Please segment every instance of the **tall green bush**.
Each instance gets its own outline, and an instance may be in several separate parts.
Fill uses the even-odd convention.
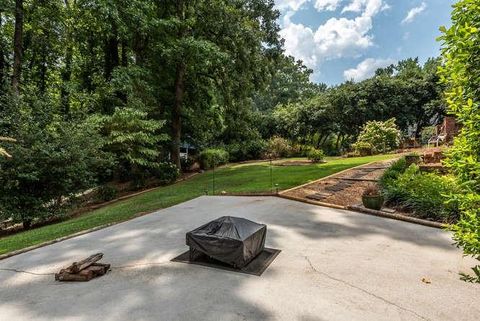
[[[274,136],[268,141],[266,149],[266,155],[264,155],[268,158],[277,158],[288,157],[292,151],[292,147],[289,141],[288,140],[278,136]]]
[[[316,163],[323,162],[325,159],[325,155],[323,151],[319,149],[318,149],[313,148],[309,150],[307,154],[307,158],[314,163]]]
[[[386,121],[370,121],[365,124],[353,147],[357,152],[365,154],[366,148],[374,154],[391,151],[399,146],[400,142],[401,133],[395,122],[395,118],[392,118]]]
[[[217,166],[225,164],[229,161],[229,156],[228,152],[223,149],[217,148],[209,148],[211,149],[206,149],[199,153],[199,160],[200,164],[203,169],[210,169]]]
[[[451,200],[459,203],[462,213],[459,222],[453,227],[454,239],[459,247],[463,248],[465,254],[480,260],[480,211],[479,207],[480,179],[480,58],[480,4],[476,0],[460,0],[453,7],[453,11],[451,17],[453,25],[449,28],[441,27],[442,35],[439,39],[442,43],[442,55],[444,62],[444,66],[439,68],[439,73],[441,80],[446,86],[445,97],[451,114],[455,115],[462,126],[459,136],[455,139],[454,144],[448,153],[448,157],[445,163],[464,184],[466,191],[458,195],[452,195]],[[474,268],[477,277],[470,280],[480,281],[480,265]]]

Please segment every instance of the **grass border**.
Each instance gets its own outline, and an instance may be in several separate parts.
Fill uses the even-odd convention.
[[[22,254],[36,249],[57,243],[66,240],[87,234],[93,232],[100,230],[132,220],[146,215],[152,214],[160,210],[166,209],[170,207],[158,209],[152,211],[146,212],[141,212],[137,213],[134,217],[127,219],[98,226],[85,230],[80,231],[72,234],[41,243],[24,248],[10,252],[0,255],[0,261],[1,261],[10,257]],[[177,206],[179,204],[176,204],[169,207]],[[202,196],[198,196],[197,198]]]

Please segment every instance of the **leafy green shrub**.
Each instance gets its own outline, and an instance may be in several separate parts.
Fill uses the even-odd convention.
[[[417,165],[413,164],[406,169],[403,173],[397,174],[401,171],[390,171],[389,175],[390,179],[383,179],[382,186],[382,192],[388,202],[397,204],[415,213],[415,215],[421,218],[430,219],[446,222],[452,222],[458,219],[458,208],[455,202],[446,203],[449,194],[459,191],[459,187],[452,176],[440,176],[434,173],[422,173]],[[398,165],[400,169],[401,164]]]
[[[370,121],[365,124],[353,147],[356,150],[360,153],[368,151],[374,154],[391,151],[399,146],[400,142],[401,133],[395,122],[395,118],[392,118],[386,121]]]
[[[105,201],[103,202],[109,201],[115,199],[118,194],[118,189],[115,187],[111,185],[106,184],[99,187],[96,192],[97,199],[100,201]]]
[[[352,146],[356,153],[360,156],[365,156],[372,155],[373,153],[373,147],[371,143],[362,141],[360,141],[356,143],[352,145]]]
[[[461,217],[454,229],[454,238],[459,246],[463,248],[465,254],[480,259],[480,216],[479,203],[480,195],[480,92],[480,61],[478,57],[478,49],[480,45],[480,21],[478,11],[478,1],[466,0],[460,0],[453,6],[452,19],[452,24],[450,28],[441,27],[442,54],[444,63],[439,69],[440,78],[446,89],[444,94],[448,105],[449,112],[455,116],[462,126],[459,136],[455,138],[454,144],[447,156],[446,164],[464,185],[468,185],[466,192],[451,196],[451,202],[460,201]],[[480,265],[472,269],[476,275],[473,279],[480,283]]]
[[[174,182],[178,179],[180,172],[176,165],[170,162],[161,162],[153,169],[151,170],[156,178],[159,179],[161,184],[169,184]]]
[[[324,161],[325,157],[325,155],[323,151],[319,149],[311,148],[307,155],[307,157],[308,159],[315,163],[321,162]]]
[[[404,157],[403,157],[393,163],[390,167],[386,169],[382,176],[380,177],[379,184],[382,188],[387,188],[388,186],[389,185],[394,184],[395,180],[403,173],[404,173],[408,166]]]
[[[9,137],[13,137],[18,141],[9,145],[8,150],[14,156],[8,159],[0,157],[0,219],[12,218],[16,222],[22,222],[27,229],[35,218],[41,219],[63,214],[75,198],[75,195],[95,185],[98,173],[106,171],[111,163],[111,157],[101,151],[102,138],[91,124],[74,120],[67,122],[53,117],[48,105],[39,100],[32,107],[19,105],[17,111],[10,111],[8,115],[0,115],[4,120],[12,116],[7,133]]]
[[[206,149],[202,151],[199,155],[199,159],[201,167],[204,169],[210,169],[214,167],[214,166],[218,166],[224,164],[226,164],[229,160],[229,156],[228,152],[223,149],[218,148],[214,149],[215,148],[209,148],[211,149]]]
[[[98,116],[92,120],[97,123],[106,137],[104,148],[108,151],[116,155],[119,165],[124,168],[119,171],[127,174],[127,179],[133,178],[142,181],[148,169],[155,169],[158,165],[158,161],[159,151],[158,144],[168,139],[167,135],[158,133],[164,124],[164,121],[149,119],[147,113],[142,111],[129,108],[117,108],[112,116]]]
[[[474,257],[476,260],[480,261],[480,255],[479,251],[480,245],[480,194],[471,192],[465,193],[453,194],[449,202],[453,202],[460,205],[461,216],[458,222],[454,225],[452,227],[454,234],[453,238],[457,246],[463,248],[464,254]],[[475,282],[480,283],[480,265],[472,268],[475,276],[471,276],[466,274],[462,274],[462,279],[469,282]]]
[[[266,153],[266,158],[279,158],[286,157],[290,156],[290,155],[292,151],[292,147],[289,141],[281,137],[275,136],[270,139],[267,144]]]
[[[260,159],[264,153],[267,146],[267,143],[262,139],[252,139],[254,140],[249,140],[242,142],[237,142],[230,144],[226,145],[225,148],[229,154],[230,158],[230,161],[242,161],[247,160]]]

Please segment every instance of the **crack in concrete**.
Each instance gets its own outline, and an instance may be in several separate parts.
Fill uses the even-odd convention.
[[[23,270],[12,268],[0,268],[0,272],[5,271],[3,272],[7,272],[22,273],[37,276],[41,276],[54,275],[57,273],[39,273]],[[136,264],[121,266],[111,266],[110,268],[111,270],[116,269],[123,269],[139,267],[143,266],[160,265],[164,265],[168,263],[169,263],[169,261],[167,262],[162,262],[154,263],[156,262],[148,263],[144,263]]]
[[[22,270],[6,268],[0,268],[0,271],[5,271],[10,272],[21,273],[33,275],[38,276],[55,275],[55,273],[38,273]]]
[[[348,286],[352,288],[356,289],[383,302],[396,307],[401,310],[408,312],[416,316],[417,318],[428,321],[432,321],[431,320],[421,315],[414,311],[407,308],[401,306],[378,295],[348,282],[341,279],[335,278],[324,272],[317,270],[308,257],[309,256],[304,256],[305,259],[308,263],[310,267],[313,271],[330,279]]]

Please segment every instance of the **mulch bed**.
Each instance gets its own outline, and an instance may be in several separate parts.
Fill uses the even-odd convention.
[[[285,195],[298,198],[302,198],[319,201],[325,203],[343,206],[349,206],[361,204],[361,197],[365,189],[379,179],[391,161],[383,161],[372,164],[369,164],[364,166],[351,169],[346,171],[312,183],[286,192]]]

